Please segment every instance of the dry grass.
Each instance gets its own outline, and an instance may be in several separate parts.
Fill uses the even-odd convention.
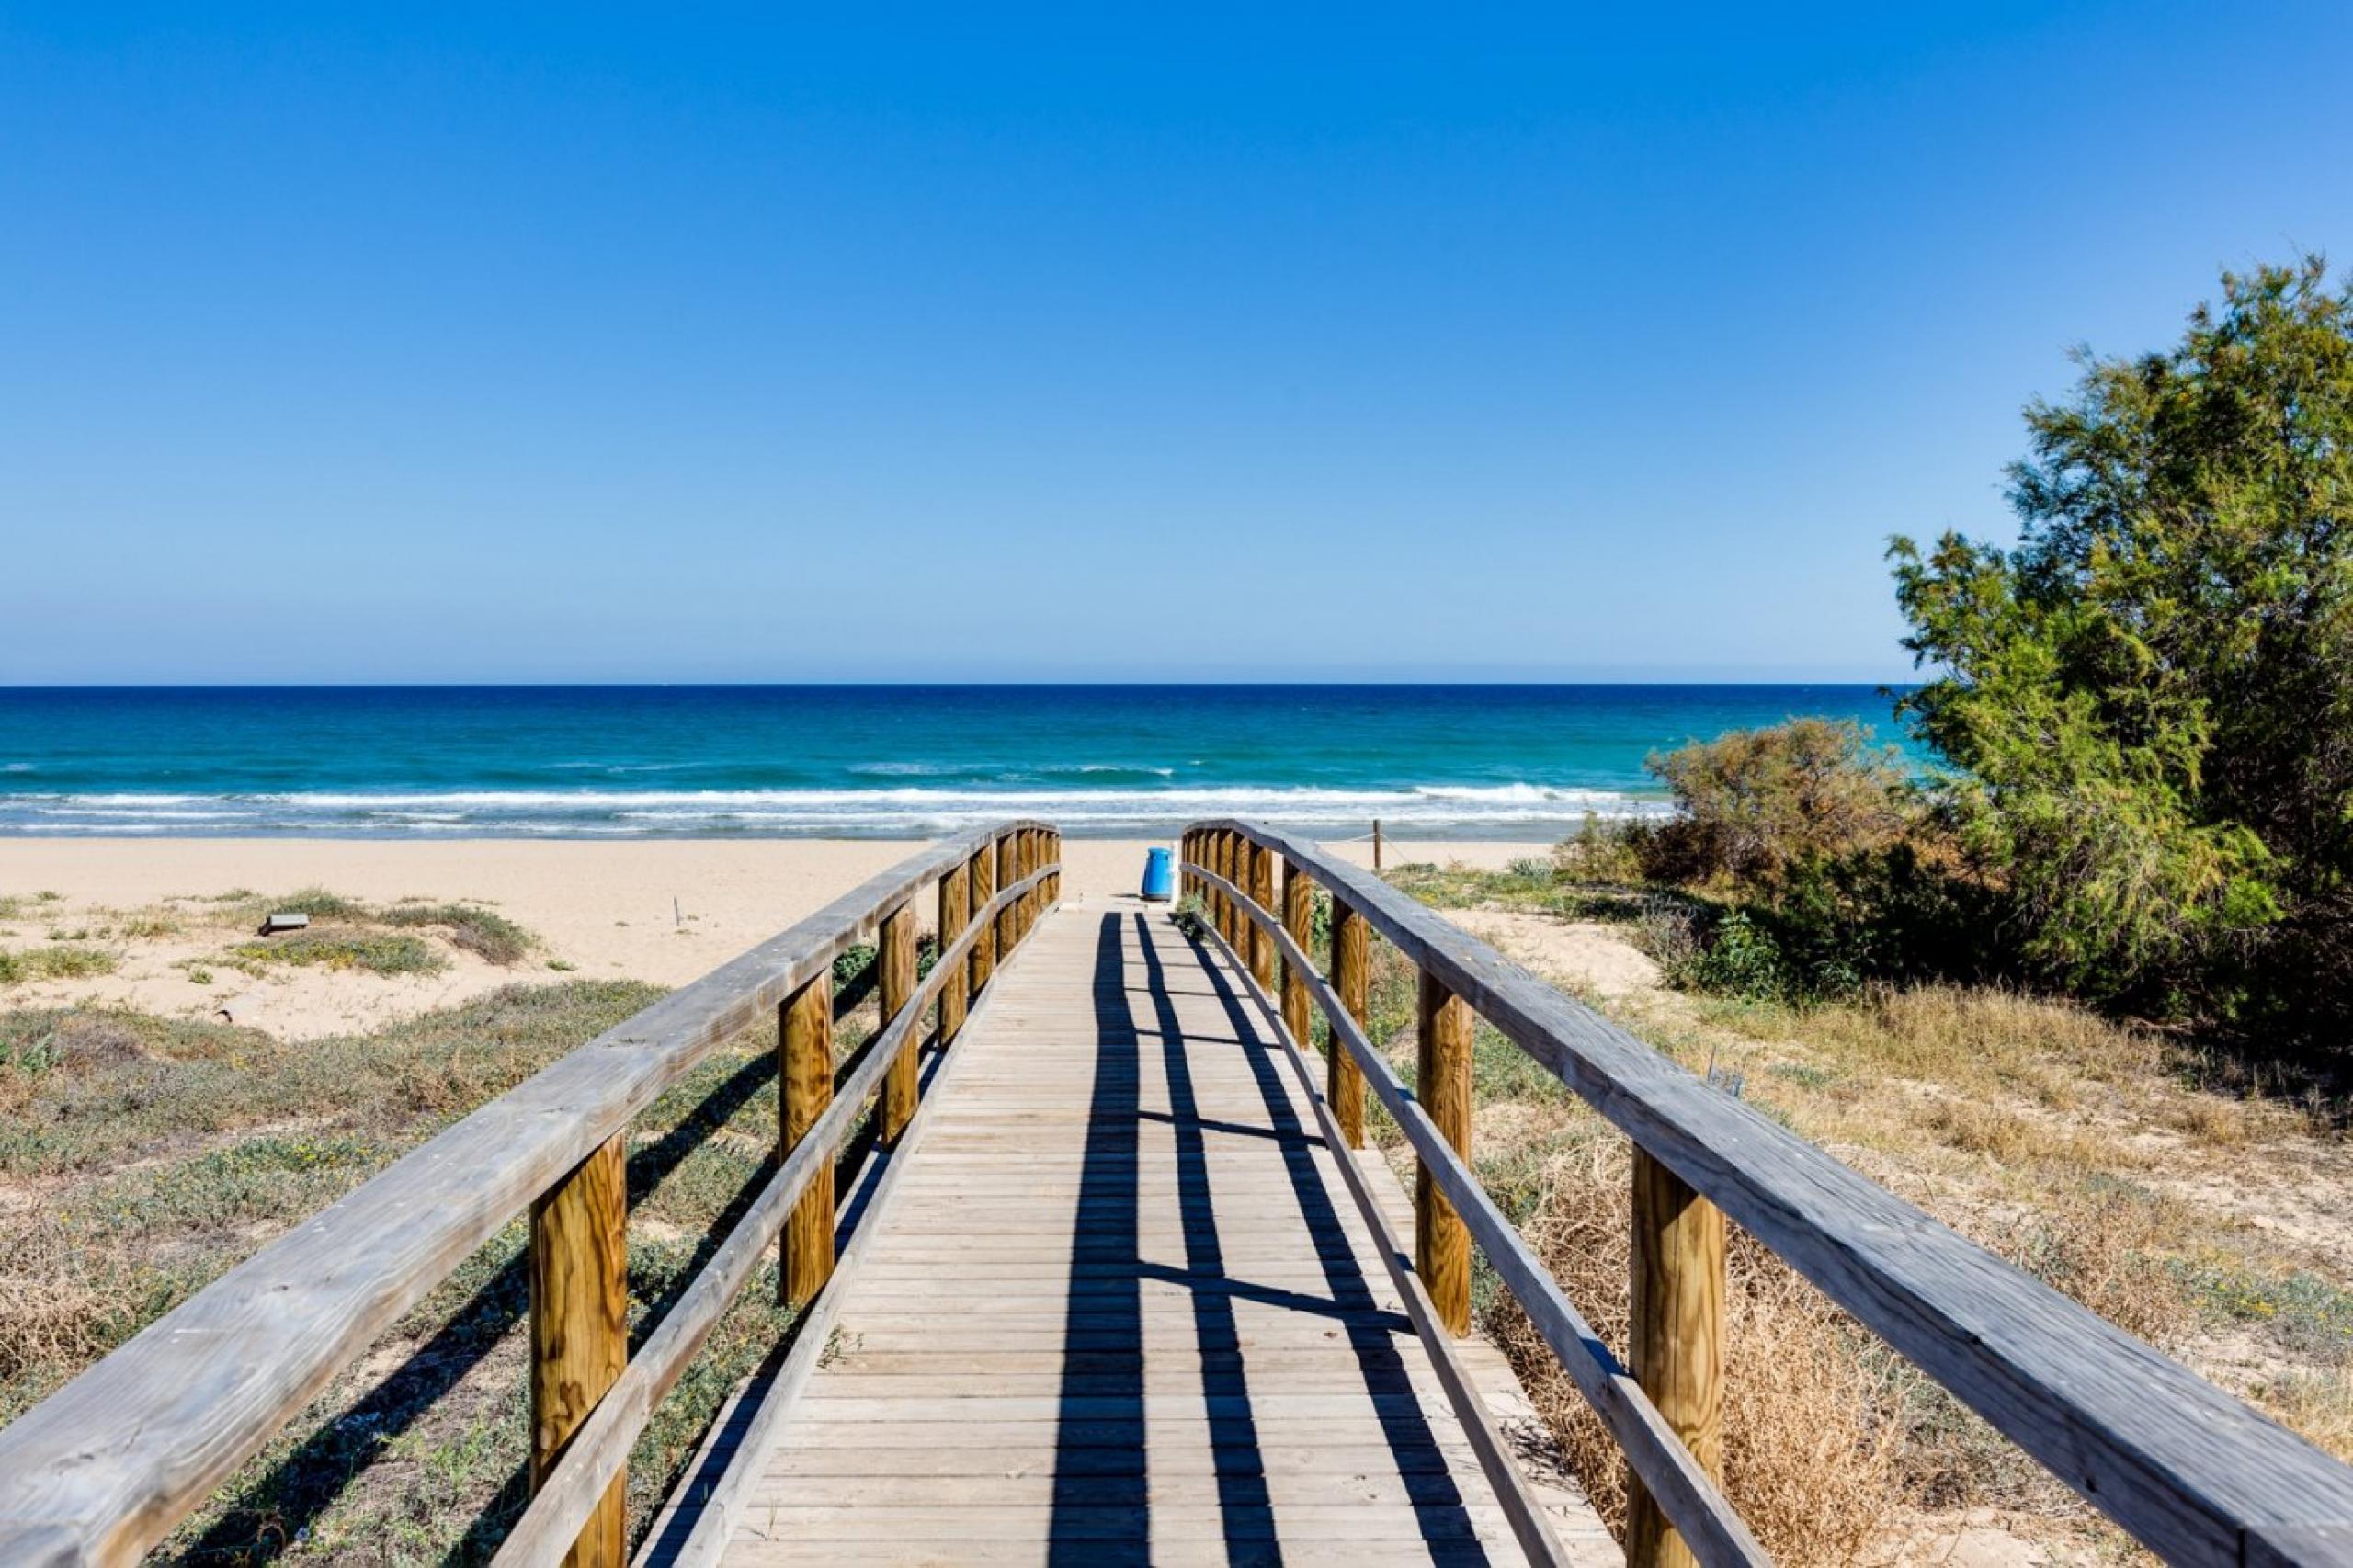
[[[2212,1373],[2268,1414],[2332,1451],[2353,1457],[2353,1290],[2346,1289],[2353,1242],[2338,1216],[2353,1210],[2353,1165],[2344,1159],[2348,1116],[2297,1078],[2203,1055],[2179,1036],[2012,990],[1931,984],[1802,1006],[1662,991],[1587,1000],[1688,1067],[1744,1074],[1752,1104],[2130,1334]],[[1965,1534],[1995,1533],[2063,1560],[2145,1560],[2093,1510],[1967,1408],[1745,1240],[1734,1241],[1725,1429],[1728,1491],[1781,1561],[1934,1561]],[[1624,1141],[1559,1089],[1482,1051],[1475,1063],[1477,1168],[1500,1207],[1522,1227],[1604,1336],[1623,1347],[1626,1291]],[[1489,1278],[1479,1307],[1608,1514],[1622,1509],[1622,1460],[1550,1354]],[[1410,970],[1376,942],[1372,1031],[1401,1066],[1412,1059]],[[1518,878],[1461,873],[1414,889],[1444,906],[1512,893]]]
[[[1782,1562],[1827,1564],[1857,1562],[1885,1525],[1897,1501],[1894,1431],[1875,1415],[1872,1374],[1855,1353],[1857,1331],[1847,1318],[1765,1249],[1736,1231],[1728,1260],[1725,1486],[1728,1495],[1768,1551]],[[1548,1160],[1535,1213],[1520,1226],[1574,1302],[1622,1358],[1628,1334],[1628,1158],[1623,1142],[1597,1132]],[[1623,1532],[1627,1471],[1618,1447],[1511,1298],[1498,1292],[1488,1303],[1483,1324],[1509,1354],[1539,1410],[1612,1530]]]

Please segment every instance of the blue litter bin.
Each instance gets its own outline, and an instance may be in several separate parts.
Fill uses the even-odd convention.
[[[1171,852],[1167,847],[1156,846],[1148,849],[1140,896],[1148,901],[1168,901],[1172,895],[1172,868]]]

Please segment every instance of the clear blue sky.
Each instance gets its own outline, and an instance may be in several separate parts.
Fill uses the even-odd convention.
[[[2009,533],[1999,469],[2020,450],[2019,404],[2069,384],[2068,346],[2131,352],[2169,341],[2220,268],[2318,248],[2353,263],[2353,6],[2145,5],[1527,8],[900,7],[129,6],[74,3],[0,11],[0,681],[992,678],[1893,678],[1905,674],[1881,550],[1892,530]]]

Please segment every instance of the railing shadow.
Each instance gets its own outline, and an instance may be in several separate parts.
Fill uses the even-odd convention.
[[[1150,1534],[1139,1219],[1138,1121],[1141,1061],[1139,1038],[1128,1000],[1119,918],[1107,914],[1099,924],[1091,992],[1097,1055],[1079,1175],[1063,1336],[1064,1349],[1056,1431],[1054,1480],[1048,1535],[1048,1562],[1058,1568],[1147,1560]]]
[[[1415,1389],[1394,1339],[1393,1316],[1382,1312],[1351,1248],[1318,1247],[1317,1256],[1381,1427],[1426,1542],[1446,1542],[1453,1560],[1482,1561],[1472,1522],[1418,1400],[1410,1397]],[[1307,1131],[1273,1054],[1283,1047],[1263,1031],[1249,1004],[1215,954],[1198,939],[1188,937],[1233,1030],[1275,1133],[1302,1221],[1315,1237],[1346,1235],[1342,1221],[1314,1160],[1324,1140]],[[1348,1150],[1334,1149],[1333,1159],[1352,1158]]]

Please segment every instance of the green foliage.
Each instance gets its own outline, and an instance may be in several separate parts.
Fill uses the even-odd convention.
[[[381,975],[436,973],[446,967],[446,960],[423,940],[410,936],[310,930],[284,937],[241,944],[233,949],[233,960],[242,967],[257,971],[274,964],[335,969],[361,969]]]
[[[1964,771],[1949,782],[1944,806],[1965,851],[2004,881],[2024,958],[2081,992],[2160,1010],[2317,1024],[2353,1017],[2353,948],[2340,935],[2353,916],[2353,290],[2330,290],[2323,262],[2224,277],[2222,305],[2197,311],[2178,346],[2131,360],[2089,358],[2073,401],[2028,409],[2032,454],[2012,469],[2011,500],[2025,527],[2010,551],[1948,535],[1927,550],[1901,538],[1890,549],[1911,650],[1937,676],[1903,704],[1918,733]]]
[[[115,972],[120,957],[110,950],[61,942],[57,945],[20,951],[0,950],[0,984],[54,978],[84,978]]]
[[[1735,909],[1718,921],[1708,940],[1668,968],[1671,981],[1687,988],[1757,1001],[1788,1001],[1802,986],[1776,939],[1759,926],[1747,912]]]
[[[520,960],[537,942],[531,932],[495,912],[470,903],[417,904],[403,903],[384,911],[375,918],[391,926],[438,928],[453,946],[501,966],[510,966]]]
[[[1205,939],[1214,926],[1207,903],[1198,895],[1187,895],[1172,908],[1169,915],[1170,922],[1187,937],[1196,940]]]
[[[845,990],[862,981],[875,963],[878,949],[873,944],[852,944],[835,958],[832,966],[832,982],[836,993]]]
[[[1734,731],[1647,759],[1646,767],[1671,788],[1680,811],[1673,820],[1628,837],[1637,860],[1653,880],[1769,887],[1799,864],[1883,848],[1904,837],[1912,817],[1907,779],[1893,748],[1874,748],[1869,730],[1851,721],[1802,716],[1770,727]]]

